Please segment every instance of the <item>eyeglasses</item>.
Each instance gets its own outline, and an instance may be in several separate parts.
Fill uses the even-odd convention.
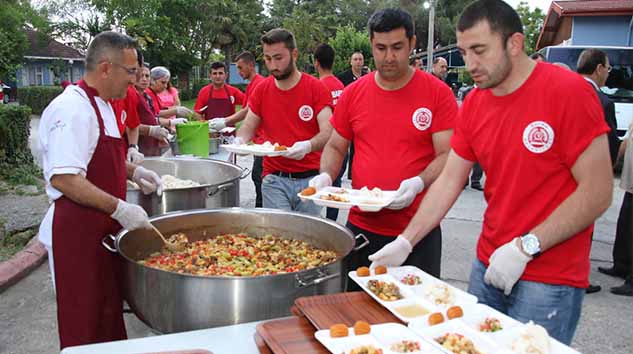
[[[122,65],[117,63],[109,62],[111,64],[117,67],[119,67],[123,69],[129,75],[136,75],[138,71],[138,68],[136,67],[132,68],[128,68]]]

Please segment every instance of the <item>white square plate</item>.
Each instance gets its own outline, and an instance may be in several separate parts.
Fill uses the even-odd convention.
[[[360,190],[337,187],[326,187],[309,196],[305,196],[300,193],[297,195],[303,200],[311,200],[317,205],[341,209],[349,209],[354,206],[358,206],[361,211],[370,212],[375,212],[380,210],[390,204],[394,199],[396,192],[394,191],[382,191],[382,197],[377,197],[371,196],[368,192]],[[329,194],[343,199],[346,201],[338,201],[321,198]]]

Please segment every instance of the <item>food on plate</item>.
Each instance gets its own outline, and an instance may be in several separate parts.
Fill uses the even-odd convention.
[[[371,190],[370,190],[366,187],[364,187],[360,189],[359,197],[361,202],[363,203],[370,204],[374,203],[374,204],[382,202],[383,194],[382,190],[376,187]]]
[[[362,266],[364,267],[359,267],[356,272],[356,275],[359,277],[365,277],[370,275],[370,270],[368,267]]]
[[[387,268],[385,266],[381,265],[377,266],[376,266],[374,270],[376,275],[382,274],[386,274],[387,272]]]
[[[357,321],[354,325],[354,331],[355,335],[361,335],[370,333],[371,329],[371,327],[368,322],[362,321]]]
[[[403,317],[408,318],[420,317],[425,315],[429,313],[429,310],[428,310],[420,305],[416,304],[411,304],[413,305],[407,305],[394,308],[395,311]]]
[[[550,351],[550,347],[549,336],[545,328],[530,321],[521,331],[520,335],[512,343],[511,347],[513,351],[518,354],[548,354]]]
[[[437,342],[445,348],[457,354],[481,354],[481,352],[475,348],[473,342],[469,339],[460,334],[456,333],[447,333],[442,336],[435,338],[436,343]]]
[[[428,322],[430,326],[431,326],[444,322],[444,317],[441,312],[437,312],[432,314],[428,317]]]
[[[492,317],[487,317],[483,322],[479,324],[479,330],[482,332],[494,332],[502,330],[503,328],[499,319]]]
[[[279,145],[275,144],[274,149],[274,151],[287,151],[287,146],[283,145]]]
[[[303,196],[307,196],[314,195],[317,191],[315,187],[309,186],[311,187],[308,187],[303,190],[302,190],[300,194]]]
[[[448,286],[449,285],[438,283],[440,284],[433,284],[426,288],[425,297],[436,305],[449,305],[453,304],[454,300],[454,295],[452,291]]]
[[[421,350],[420,342],[408,340],[403,340],[398,342],[394,343],[390,346],[390,350],[396,352],[403,353],[407,353],[419,351]]]
[[[403,298],[397,285],[393,283],[377,280],[369,280],[367,284],[368,289],[382,300],[385,301],[394,301],[399,300]]]
[[[165,248],[138,262],[150,267],[173,272],[205,276],[248,276],[269,275],[281,273],[290,273],[321,266],[333,262],[337,257],[336,252],[317,248],[301,240],[281,238],[270,234],[255,238],[242,233],[239,234],[222,234],[207,239],[189,242],[184,250],[176,252],[171,251]]]
[[[339,202],[349,202],[349,199],[346,198],[337,194],[329,193],[327,193],[320,196],[320,199],[325,200],[327,200]]]
[[[185,188],[196,187],[200,186],[201,184],[195,181],[186,179],[180,179],[174,176],[170,175],[162,175],[161,179],[163,186],[163,190],[169,190]],[[127,187],[130,189],[139,189],[139,185],[134,182],[127,180]]]
[[[381,354],[384,352],[380,349],[376,348],[371,345],[363,345],[365,346],[358,347],[351,350],[349,354]]]
[[[404,284],[412,286],[422,284],[422,281],[420,277],[416,275],[412,274],[408,274],[400,280]]]
[[[459,306],[453,306],[449,308],[448,308],[446,312],[447,316],[449,320],[452,319],[456,318],[463,317],[463,309]]]
[[[330,327],[330,337],[335,338],[340,337],[344,337],[348,336],[348,328],[346,325],[338,323],[331,326]]]

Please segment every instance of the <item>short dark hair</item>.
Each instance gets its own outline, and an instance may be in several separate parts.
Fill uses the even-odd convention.
[[[256,64],[256,59],[254,55],[250,52],[248,51],[244,51],[238,55],[235,60],[236,62],[240,60],[242,60],[248,63]]]
[[[216,61],[211,64],[210,71],[211,73],[211,70],[216,70],[222,68],[223,68],[225,72],[227,71],[226,68],[226,66],[224,62]]]
[[[143,67],[144,65],[144,57],[140,49],[138,48],[136,48],[137,58],[137,62],[139,67]]]
[[[333,66],[335,54],[334,49],[330,45],[326,44],[321,44],[314,50],[314,59],[318,60],[319,64],[323,69],[327,70],[331,70]]]
[[[500,33],[505,47],[506,40],[515,33],[523,33],[523,26],[520,18],[516,11],[508,4],[501,0],[478,0],[467,6],[462,13],[457,23],[457,31],[462,32],[473,27],[482,21],[486,21],[490,25],[491,32]]]
[[[275,28],[264,34],[261,38],[261,44],[272,45],[278,43],[284,43],[286,47],[290,50],[297,48],[296,43],[294,35],[291,31],[281,28]]]
[[[606,53],[598,49],[589,48],[584,50],[583,50],[579,56],[577,63],[577,72],[580,74],[584,74],[589,75],[595,72],[596,69],[599,64],[606,66],[607,57]]]
[[[413,21],[411,15],[407,12],[398,8],[389,8],[377,11],[372,15],[368,21],[368,28],[371,40],[373,38],[375,32],[382,33],[389,32],[400,28],[404,28],[408,39],[413,38],[414,32]]]
[[[545,57],[542,53],[538,52],[536,52],[530,55],[531,60],[532,59],[535,60],[540,58],[541,60],[545,61]]]
[[[93,39],[88,48],[86,56],[86,70],[90,72],[96,69],[97,64],[105,58],[112,60],[112,56],[120,58],[124,49],[136,49],[137,45],[137,41],[128,35],[111,31],[106,31],[100,33]]]

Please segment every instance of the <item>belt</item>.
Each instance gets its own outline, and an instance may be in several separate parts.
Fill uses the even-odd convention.
[[[308,171],[296,172],[289,172],[275,171],[270,173],[270,174],[282,177],[296,179],[301,179],[316,176],[320,173],[319,172],[318,170],[306,170]]]

